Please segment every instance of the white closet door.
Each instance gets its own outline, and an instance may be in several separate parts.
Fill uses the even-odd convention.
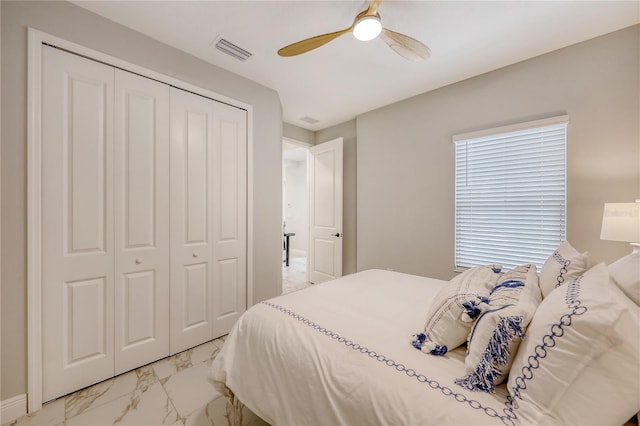
[[[213,172],[214,192],[213,215],[214,263],[213,310],[213,338],[218,337],[228,333],[235,322],[246,309],[246,206],[247,166],[246,162],[247,154],[246,111],[223,104],[215,102],[214,117],[214,165]]]
[[[169,86],[125,71],[115,70],[115,162],[114,166],[115,244],[115,373],[119,374],[169,355],[169,119],[170,115]]]
[[[215,147],[213,127],[214,103],[209,99],[180,90],[171,87],[171,152],[170,167],[171,181],[170,185],[171,211],[171,354],[175,353],[212,339],[212,299],[211,286],[214,278],[213,257],[213,218],[214,188],[212,184]]]
[[[229,332],[239,315],[246,309],[246,111],[177,89],[171,88],[171,329],[171,353],[173,354]]]
[[[113,154],[113,68],[53,48],[43,47],[42,113],[42,286],[43,400],[47,401],[114,375],[113,316],[113,267],[114,263],[112,178]]]

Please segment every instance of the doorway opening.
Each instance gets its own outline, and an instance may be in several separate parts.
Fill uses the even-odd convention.
[[[309,145],[298,141],[283,140],[283,181],[282,190],[283,194],[282,219],[283,232],[282,253],[282,290],[284,294],[304,288],[310,285],[307,270],[308,261],[309,221],[308,169],[307,158]]]

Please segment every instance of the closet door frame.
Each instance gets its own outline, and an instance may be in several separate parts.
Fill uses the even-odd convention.
[[[41,108],[42,102],[42,49],[44,44],[59,48],[114,67],[150,78],[177,88],[210,98],[247,111],[247,268],[247,309],[254,304],[253,297],[253,132],[253,106],[203,88],[117,58],[32,28],[28,28],[28,48],[27,141],[27,333],[27,368],[28,378],[27,387],[28,413],[35,412],[42,407],[42,267],[42,172]]]

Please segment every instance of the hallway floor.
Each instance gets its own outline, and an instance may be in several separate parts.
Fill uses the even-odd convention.
[[[282,268],[282,280],[283,294],[285,294],[302,289],[311,285],[307,280],[306,269],[306,264],[307,258],[304,256],[295,256],[291,255],[288,268],[283,261]]]

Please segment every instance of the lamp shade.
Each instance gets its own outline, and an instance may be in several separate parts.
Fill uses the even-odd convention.
[[[601,232],[601,239],[605,240],[620,241],[634,243],[640,242],[640,202],[633,203],[605,203],[603,217]]]

